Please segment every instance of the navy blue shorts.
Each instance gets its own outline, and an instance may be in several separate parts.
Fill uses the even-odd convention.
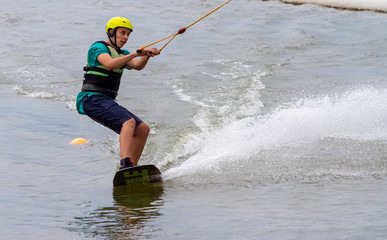
[[[120,134],[123,123],[133,118],[136,122],[136,127],[142,123],[143,121],[136,116],[125,108],[120,105],[113,99],[109,97],[101,95],[93,95],[91,96],[85,96],[83,100],[83,108],[86,115],[97,122],[114,131],[118,134]]]

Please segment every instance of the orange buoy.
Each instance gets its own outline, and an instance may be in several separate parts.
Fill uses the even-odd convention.
[[[72,145],[80,145],[84,144],[88,142],[86,139],[82,138],[76,138],[69,143]]]

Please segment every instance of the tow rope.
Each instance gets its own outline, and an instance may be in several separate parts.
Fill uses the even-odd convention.
[[[163,41],[167,39],[171,38],[164,46],[159,49],[160,53],[177,35],[182,34],[189,28],[205,18],[219,9],[227,4],[233,0],[228,0],[228,1],[218,7],[202,17],[186,27],[184,27],[178,30],[178,32],[162,39],[147,45],[142,47],[137,50],[138,53],[141,53],[143,49],[144,49],[155,44]]]

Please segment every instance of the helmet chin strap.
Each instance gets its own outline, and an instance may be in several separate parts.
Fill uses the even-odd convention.
[[[109,39],[111,43],[115,48],[120,49],[116,44],[116,30],[115,28],[110,31],[112,31],[111,34],[108,30],[107,34]],[[113,43],[112,38],[114,35],[114,41]]]

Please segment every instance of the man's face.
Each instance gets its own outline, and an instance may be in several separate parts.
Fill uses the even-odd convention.
[[[129,36],[131,32],[131,30],[127,28],[118,27],[117,29],[116,27],[116,42],[115,44],[120,48],[121,48],[125,45],[129,38]]]

